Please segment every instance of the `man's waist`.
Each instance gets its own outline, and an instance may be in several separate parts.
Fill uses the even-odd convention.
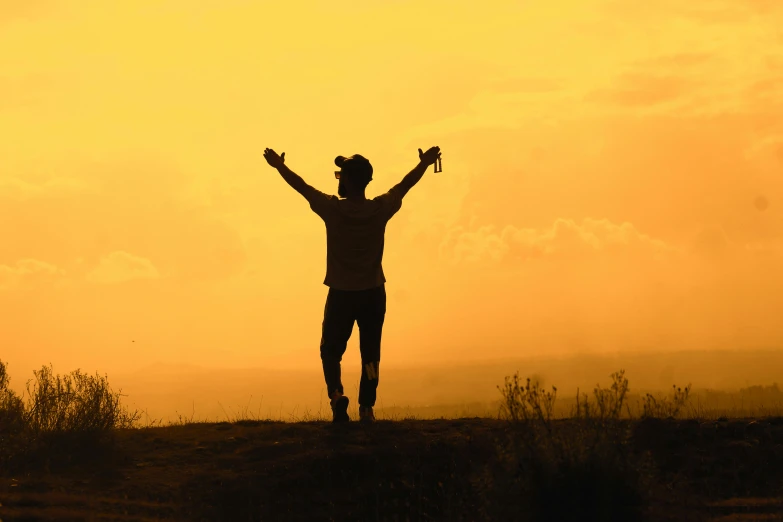
[[[382,269],[379,268],[371,272],[365,272],[361,273],[351,272],[347,273],[328,269],[324,282],[327,286],[344,290],[362,290],[382,286],[385,282],[385,278]]]

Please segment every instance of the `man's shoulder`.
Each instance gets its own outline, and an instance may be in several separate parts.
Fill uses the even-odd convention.
[[[308,186],[305,192],[305,197],[310,198],[315,198],[323,200],[329,200],[337,197],[330,194],[325,193],[311,186]]]
[[[336,196],[324,193],[314,188],[310,188],[304,195],[308,201],[312,210],[321,215],[332,211],[328,209],[333,208],[334,202],[339,199]]]
[[[402,193],[398,185],[396,185],[390,189],[386,192],[375,197],[374,199],[383,201],[386,200],[402,200]]]
[[[402,206],[402,194],[397,185],[385,193],[378,196],[373,200],[381,204],[382,207],[386,208],[390,216],[396,212]]]

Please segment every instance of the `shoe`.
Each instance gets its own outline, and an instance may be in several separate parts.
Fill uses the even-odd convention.
[[[360,421],[368,423],[374,422],[375,419],[372,407],[367,407],[365,408],[360,408],[359,411],[360,417]]]
[[[350,421],[347,411],[349,403],[349,399],[345,396],[336,394],[334,398],[332,398],[331,402],[331,406],[333,413],[333,423],[346,422]]]

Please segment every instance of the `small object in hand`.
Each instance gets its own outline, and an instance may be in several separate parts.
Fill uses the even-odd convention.
[[[442,167],[440,154],[436,159],[435,163],[434,164],[434,171],[435,173],[442,172]]]

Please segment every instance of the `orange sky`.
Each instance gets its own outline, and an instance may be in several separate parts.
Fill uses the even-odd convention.
[[[558,352],[780,347],[783,335],[783,87],[783,4],[777,0],[683,0],[420,1],[81,0],[10,0],[0,4],[0,356],[22,380],[39,365],[52,362],[57,370],[124,371],[159,362],[231,367],[253,366],[319,368],[318,345],[324,303],[325,233],[319,218],[261,157],[265,146],[286,153],[287,163],[317,189],[336,194],[333,157],[359,153],[371,159],[376,173],[367,195],[384,193],[417,163],[417,148],[442,147],[444,172],[426,175],[388,226],[384,266],[389,300],[382,359],[389,366]],[[359,364],[355,330],[347,359]]]

